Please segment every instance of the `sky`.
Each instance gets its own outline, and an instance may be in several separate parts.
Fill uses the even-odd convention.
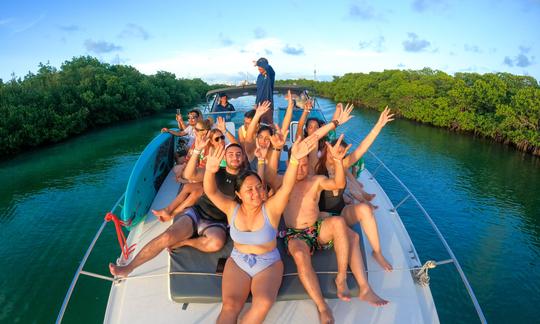
[[[446,0],[356,1],[204,1],[135,1],[51,1],[1,0],[0,6],[0,78],[5,81],[37,71],[39,63],[48,63],[57,68],[64,62],[78,56],[91,55],[106,63],[132,65],[145,75],[167,70],[180,78],[201,78],[210,83],[237,83],[243,80],[254,81],[258,73],[252,62],[260,57],[266,57],[275,70],[277,79],[302,78],[325,80],[350,72],[368,72],[389,69],[420,69],[427,67],[451,74],[458,72],[474,72],[478,73],[507,72],[519,75],[530,75],[540,81],[540,0],[492,0],[456,1]]]

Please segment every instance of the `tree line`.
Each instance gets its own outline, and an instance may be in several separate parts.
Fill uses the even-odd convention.
[[[457,131],[468,132],[514,146],[520,150],[540,156],[540,88],[536,79],[529,76],[519,76],[506,73],[489,73],[485,74],[469,73],[457,73],[451,76],[441,71],[426,68],[421,70],[386,70],[382,72],[360,73],[349,73],[328,82],[319,82],[311,80],[286,80],[278,82],[285,84],[293,82],[314,88],[318,95],[329,98],[337,102],[352,102],[359,107],[381,110],[388,104],[401,117]]]
[[[119,121],[137,119],[163,110],[191,106],[201,101],[210,87],[200,79],[177,79],[173,73],[159,71],[154,75],[144,75],[131,66],[106,64],[91,56],[83,56],[64,62],[58,70],[48,64],[40,64],[37,73],[29,73],[23,78],[14,78],[6,83],[0,79],[0,157],[10,156],[30,147],[57,142],[85,131]]]

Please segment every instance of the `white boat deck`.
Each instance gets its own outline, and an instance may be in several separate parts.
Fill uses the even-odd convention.
[[[387,305],[378,309],[356,299],[349,302],[329,299],[337,323],[439,323],[438,317],[429,287],[415,285],[409,270],[399,271],[418,265],[415,250],[403,225],[397,214],[391,213],[392,204],[377,182],[371,179],[368,171],[364,170],[360,178],[367,192],[376,194],[373,204],[380,206],[375,210],[383,253],[396,270],[391,272],[384,272],[371,256],[371,248],[364,235],[364,245],[366,249],[369,282],[376,293],[391,302]],[[151,277],[129,279],[113,285],[109,299],[104,323],[214,323],[221,308],[221,304],[190,304],[183,310],[184,304],[172,302],[169,292],[169,254],[165,250],[155,258],[135,270],[130,276],[155,276]],[[310,300],[276,302],[264,323],[318,323],[318,316],[314,303]],[[172,222],[160,223],[150,212],[145,221],[139,224],[129,235],[128,245],[137,243],[133,256],[147,243],[166,229]],[[152,204],[153,209],[164,208],[177,194],[178,186],[171,171]]]

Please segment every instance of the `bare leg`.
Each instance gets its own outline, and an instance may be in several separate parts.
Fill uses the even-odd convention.
[[[226,241],[226,234],[223,228],[215,226],[209,228],[205,231],[204,231],[203,235],[195,238],[181,241],[169,247],[170,250],[178,248],[184,246],[190,246],[203,252],[216,252],[220,250],[224,245]]]
[[[238,267],[232,258],[228,258],[224,268],[222,284],[222,309],[217,319],[217,323],[222,324],[237,323],[237,318],[243,307],[250,291],[251,277],[245,273],[242,269]]]
[[[262,323],[275,301],[281,284],[283,273],[283,261],[279,261],[257,274],[252,279],[251,286],[252,300],[251,307],[240,320],[240,323]]]
[[[350,242],[350,259],[349,264],[354,276],[358,283],[360,292],[358,297],[362,300],[367,302],[374,306],[382,306],[387,304],[388,302],[375,294],[369,285],[364,270],[364,266],[361,254],[358,234],[349,228],[347,228],[347,236]]]
[[[330,323],[334,323],[334,319],[330,308],[323,297],[319,283],[311,262],[311,257],[309,248],[305,242],[295,239],[291,239],[288,243],[289,252],[293,258],[297,267],[299,278],[308,294],[315,304],[318,310],[321,323],[325,324]]]
[[[180,192],[170,204],[166,207],[162,209],[158,210],[152,210],[152,212],[159,220],[163,222],[167,221],[171,219],[180,212],[184,209],[193,205],[200,195],[202,195],[202,184],[198,183],[185,183]],[[193,195],[192,200],[188,199],[193,194],[191,193],[200,194],[198,197],[194,196]],[[190,200],[190,205],[183,204],[186,200]],[[180,209],[180,205],[182,208]]]
[[[110,271],[114,276],[125,277],[129,275],[134,269],[157,256],[160,252],[166,248],[189,238],[192,234],[192,220],[188,216],[184,216],[173,224],[164,232],[155,238],[142,248],[141,250],[130,263],[124,266],[120,266],[110,263],[109,266]]]
[[[378,263],[384,270],[389,271],[393,269],[391,264],[385,259],[382,253],[376,220],[370,207],[365,202],[353,205],[349,205],[344,208],[341,215],[345,218],[346,222],[350,226],[358,222],[362,227],[373,250],[373,256]]]
[[[193,206],[197,201],[203,194],[204,193],[202,185],[197,185],[199,186],[194,186],[189,194],[177,207],[173,209],[172,214],[173,215],[177,215],[183,211],[186,208]]]
[[[347,285],[347,272],[349,257],[349,242],[346,233],[348,228],[346,223],[342,217],[338,216],[333,216],[325,219],[322,223],[318,241],[324,245],[333,240],[337,261],[338,272],[335,280],[337,288],[337,294],[340,299],[346,301],[350,301],[350,294]]]

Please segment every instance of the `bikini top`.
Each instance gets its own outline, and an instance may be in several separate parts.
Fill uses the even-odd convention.
[[[271,224],[266,211],[264,203],[262,206],[262,211],[264,218],[264,224],[260,230],[254,231],[239,231],[235,225],[235,221],[240,205],[241,204],[237,204],[234,210],[231,221],[230,226],[230,233],[231,239],[235,242],[240,244],[253,245],[261,245],[272,241],[276,239],[277,231]]]

